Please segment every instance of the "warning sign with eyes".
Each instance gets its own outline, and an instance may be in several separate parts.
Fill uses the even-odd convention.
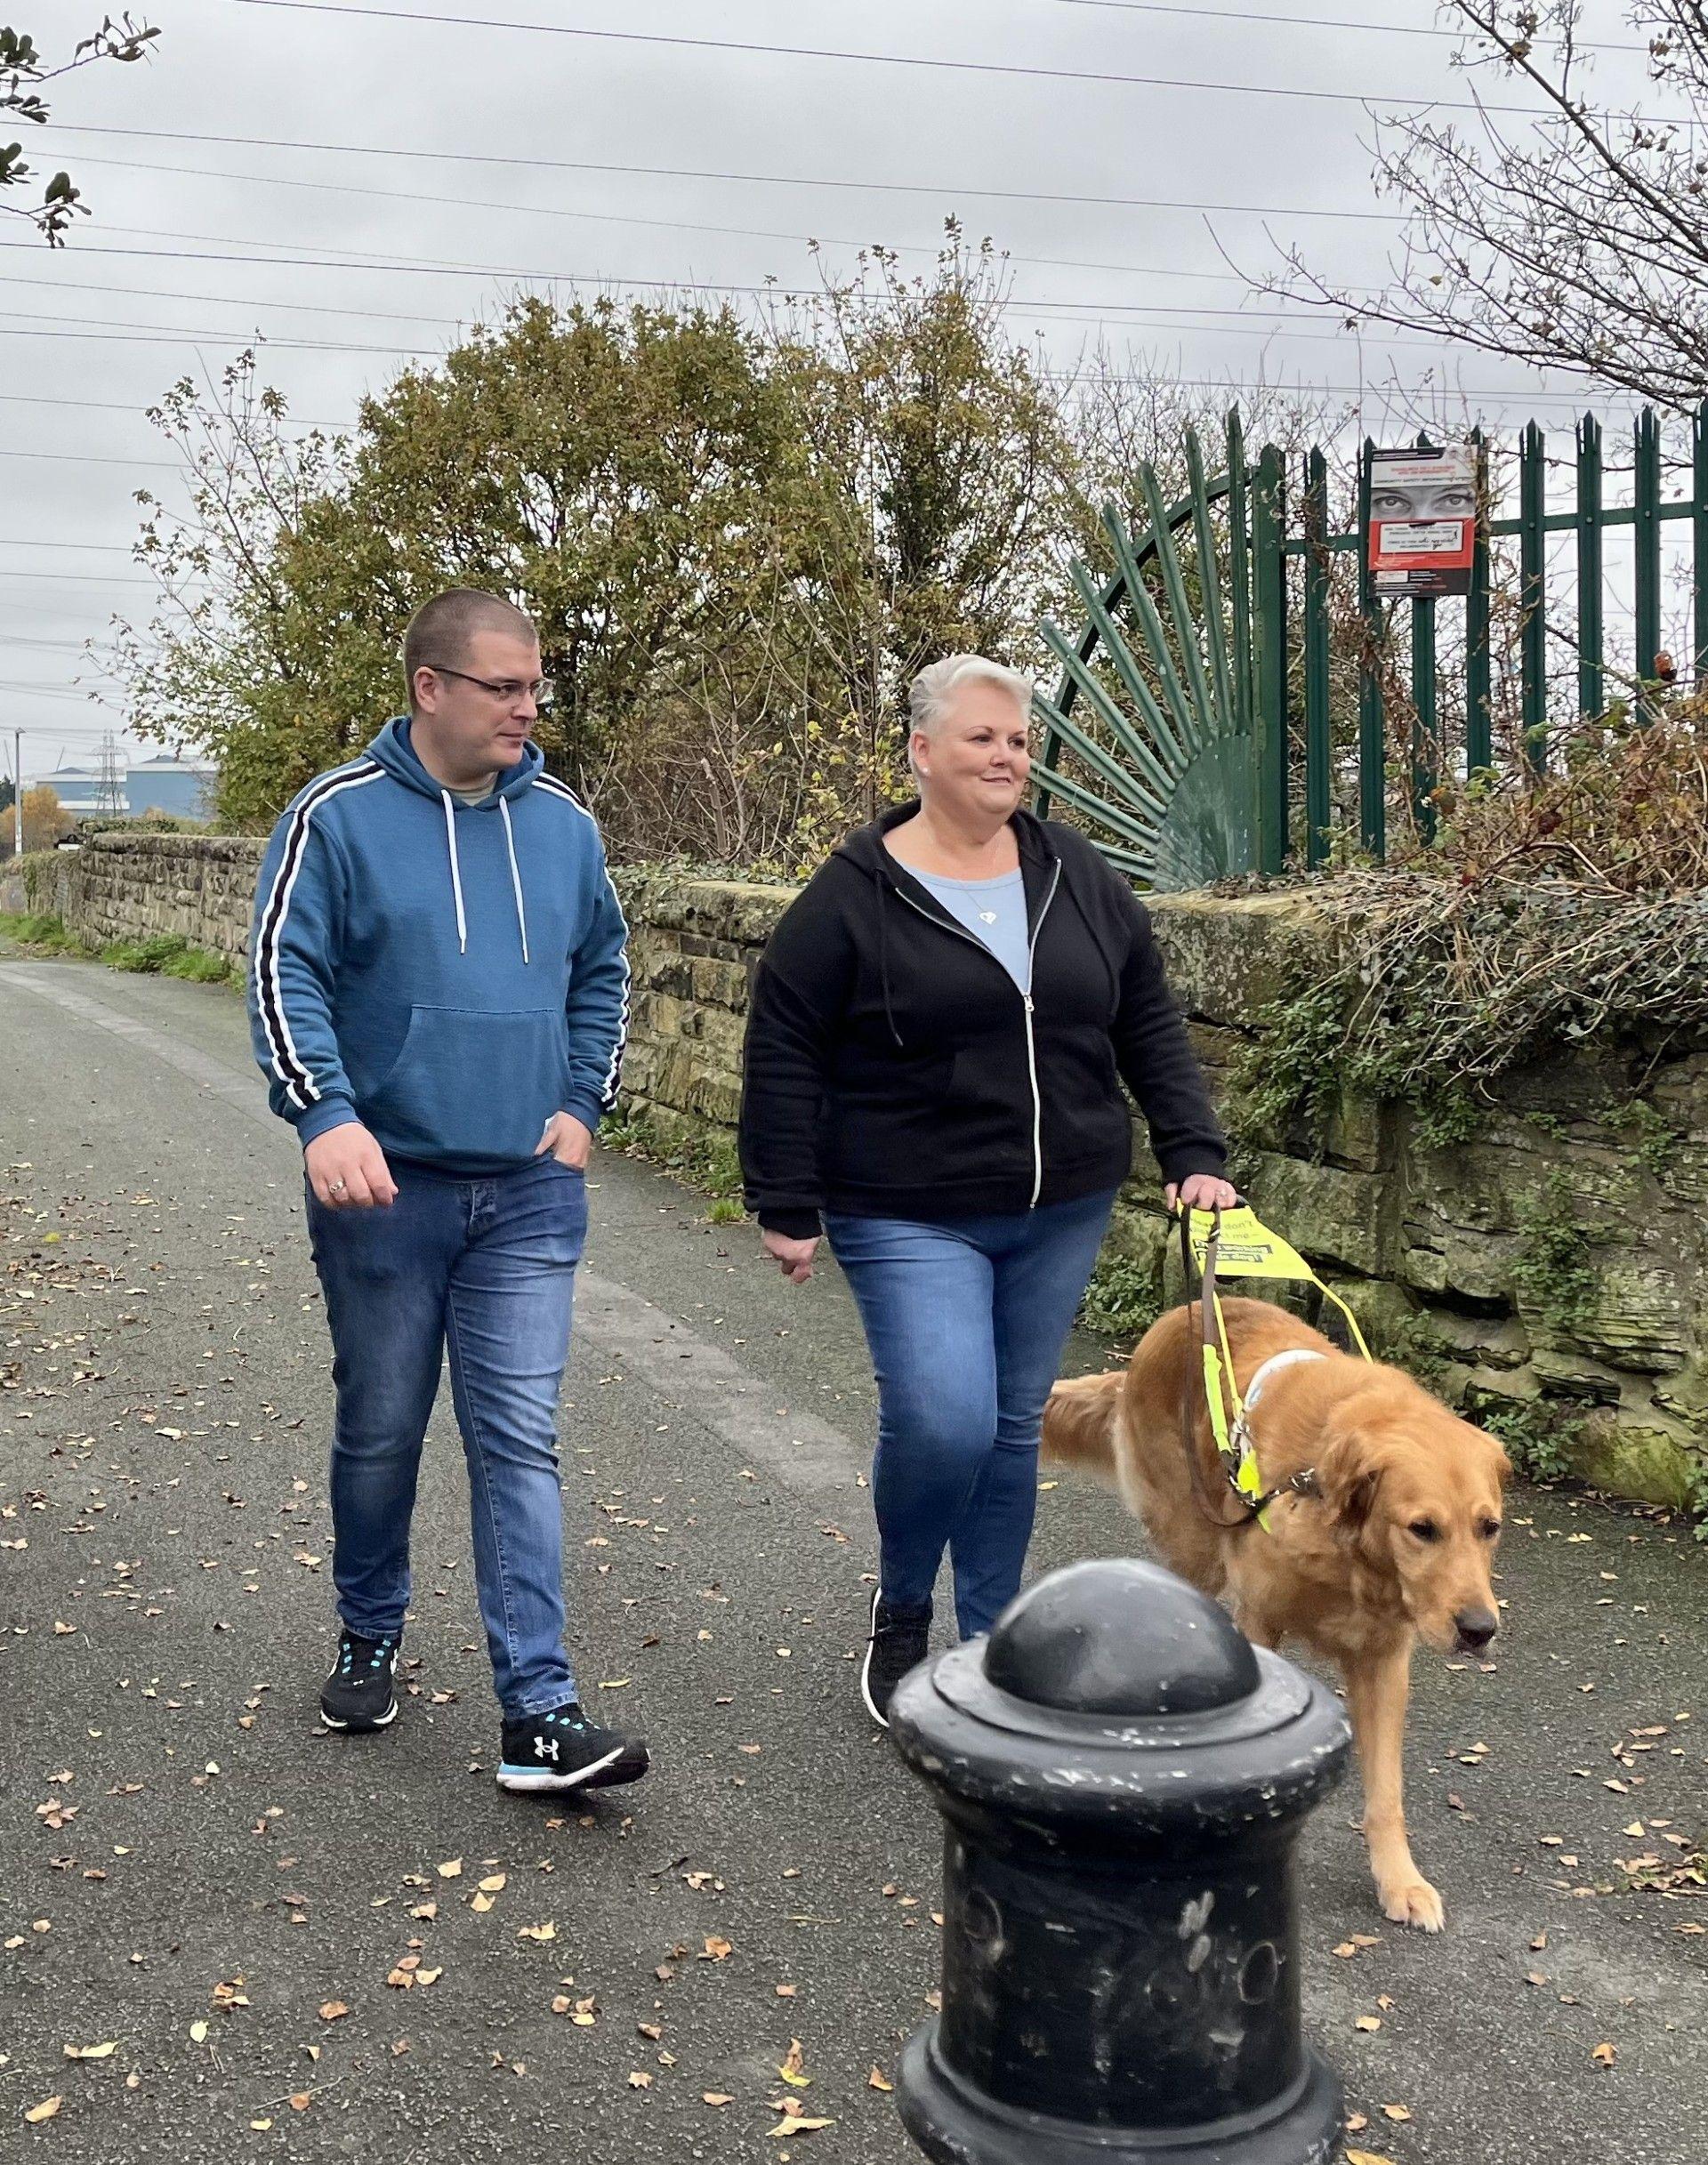
[[[1368,514],[1365,542],[1371,589],[1380,598],[1395,598],[1467,593],[1475,544],[1478,495],[1476,454],[1470,445],[1425,449],[1372,449],[1369,457]]]

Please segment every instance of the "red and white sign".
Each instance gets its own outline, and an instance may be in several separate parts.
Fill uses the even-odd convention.
[[[1470,445],[1426,450],[1373,449],[1370,455],[1368,523],[1365,539],[1371,588],[1378,597],[1431,596],[1468,592],[1475,545],[1478,508],[1477,455]]]

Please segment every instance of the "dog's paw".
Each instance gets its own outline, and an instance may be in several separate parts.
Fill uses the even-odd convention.
[[[1384,1912],[1390,1920],[1431,1933],[1438,1933],[1444,1928],[1445,1914],[1442,1900],[1435,1887],[1419,1878],[1380,1888]]]

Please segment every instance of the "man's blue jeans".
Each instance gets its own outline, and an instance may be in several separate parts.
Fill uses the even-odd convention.
[[[1037,1456],[1043,1411],[1113,1207],[1113,1190],[1023,1213],[922,1223],[827,1213],[825,1230],[861,1313],[879,1389],[879,1435],[872,1483],[880,1540],[880,1582],[886,1603],[914,1610],[929,1603],[946,1544],[951,1554],[959,1628],[964,1638],[986,1630],[1019,1589],[1035,1511]]]
[[[308,1223],[334,1343],[336,1409],[331,1469],[334,1581],[341,1620],[350,1630],[375,1638],[400,1633],[410,1596],[409,1536],[422,1448],[447,1345],[454,1400],[469,1470],[476,1585],[500,1702],[509,1718],[555,1710],[576,1695],[564,1643],[561,1497],[556,1438],[557,1396],[568,1345],[575,1270],[585,1243],[587,1208],[584,1176],[546,1155],[521,1170],[488,1179],[455,1179],[415,1163],[392,1163],[399,1195],[389,1208],[330,1210],[309,1194]]]

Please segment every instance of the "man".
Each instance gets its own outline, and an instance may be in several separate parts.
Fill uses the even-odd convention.
[[[593,819],[528,740],[547,687],[531,620],[502,598],[455,589],[428,601],[409,624],[402,650],[409,712],[388,723],[362,756],[311,781],[278,823],[262,865],[252,933],[252,1034],[274,1110],[294,1124],[303,1145],[310,1233],[334,1342],[336,1411],[330,1479],[341,1641],[320,1700],[327,1726],[347,1732],[384,1729],[399,1711],[393,1678],[410,1591],[408,1536],[421,1453],[446,1348],[470,1477],[476,1585],[503,1715],[500,1786],[555,1791],[634,1781],[648,1770],[646,1746],[593,1723],[582,1710],[564,1646],[561,1499],[554,1422],[587,1216],[584,1172],[595,1125],[615,1096],[627,1018],[626,930]]]

